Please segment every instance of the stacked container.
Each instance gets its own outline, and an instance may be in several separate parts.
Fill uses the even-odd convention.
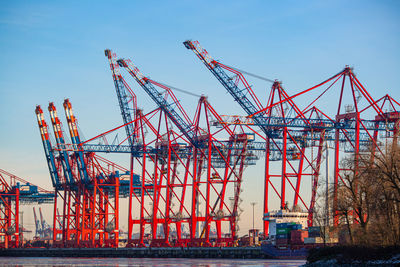
[[[311,237],[321,237],[321,228],[318,226],[312,226],[314,227],[309,227],[308,230],[308,236]]]
[[[323,243],[323,238],[321,237],[307,237],[309,238],[304,238],[304,244],[319,244]]]
[[[288,228],[288,223],[279,223],[277,224],[276,225],[276,239],[275,243],[277,247],[286,246],[288,245],[290,237],[290,228]]]
[[[307,238],[308,238],[308,232],[300,229],[294,229],[296,230],[291,230],[290,236],[290,242],[291,244],[296,245],[304,244],[304,239]]]
[[[301,224],[297,224],[294,222],[289,222],[287,223],[280,223],[276,224],[276,247],[283,246],[287,245],[286,246],[290,243],[292,243],[292,239],[291,234],[293,231],[297,231],[294,235],[296,245],[299,241],[298,240],[303,240],[305,235],[301,233],[302,226]]]
[[[305,244],[314,244],[323,243],[323,239],[321,236],[321,227],[318,226],[308,227],[308,238],[305,238],[304,241]]]

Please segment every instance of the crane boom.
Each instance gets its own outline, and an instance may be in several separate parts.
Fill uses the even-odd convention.
[[[58,117],[57,113],[56,108],[53,102],[50,102],[48,109],[50,113],[51,121],[53,126],[53,130],[55,135],[57,145],[61,159],[64,175],[66,178],[67,182],[71,185],[74,183],[74,179],[69,161],[69,156],[67,151],[63,150],[61,150],[65,145],[65,143],[62,129],[61,124],[61,122]]]
[[[66,118],[67,120],[71,138],[73,144],[78,145],[78,150],[74,152],[77,159],[78,169],[80,176],[81,181],[85,183],[89,183],[89,179],[86,167],[86,163],[85,163],[83,150],[80,145],[81,145],[81,142],[77,126],[77,121],[74,115],[72,110],[72,106],[69,100],[70,99],[65,99],[63,106],[64,106]]]
[[[135,134],[134,127],[131,122],[133,121],[131,113],[131,109],[129,106],[129,99],[127,91],[127,87],[120,73],[118,65],[115,60],[115,56],[110,49],[105,49],[105,56],[108,58],[113,77],[113,79],[118,99],[124,124],[125,124],[125,128],[129,144],[133,148],[135,138]],[[134,99],[133,102],[134,102],[133,106],[134,112],[136,108],[136,97],[130,89],[129,91]]]
[[[263,108],[263,107],[258,99],[251,90],[250,86],[244,78],[241,73],[232,69],[232,71],[242,79],[244,84],[246,88],[240,89],[236,83],[227,74],[224,70],[208,53],[205,49],[201,47],[198,41],[192,41],[188,40],[183,43],[187,49],[192,50],[226,89],[230,93],[234,99],[243,109],[249,116],[255,113]],[[265,125],[269,125],[267,119],[263,115],[265,114],[263,113],[253,116],[254,123],[258,125],[264,133],[268,136],[270,136],[270,129]],[[246,95],[244,91],[248,91],[253,99],[254,105]]]
[[[35,224],[35,234],[37,237],[40,233],[40,229],[41,231],[40,227],[39,222],[37,218],[35,207],[33,207],[33,211]]]
[[[43,218],[41,207],[39,207],[40,221],[42,229],[43,231],[45,228],[45,222]]]
[[[39,105],[37,105],[35,111],[41,136],[47,162],[53,186],[54,187],[59,189],[61,185],[59,176],[57,170],[55,160],[52,149],[52,147],[48,130],[48,127],[46,121],[44,120],[44,116],[43,111]]]
[[[148,78],[142,75],[142,74],[136,66],[134,66],[132,62],[124,59],[117,60],[119,66],[126,68],[131,75],[152,99],[167,115],[174,123],[178,127],[181,132],[192,144],[196,146],[197,142],[195,140],[195,132],[192,124],[185,113],[174,95],[172,91],[167,89],[168,87],[164,86],[164,89],[166,89],[173,99],[173,103],[169,103],[163,96],[162,92],[157,90],[153,84],[155,82]],[[183,117],[172,107],[176,105],[180,111],[184,114]]]

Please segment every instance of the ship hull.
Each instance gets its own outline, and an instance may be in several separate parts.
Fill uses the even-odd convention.
[[[278,259],[306,259],[306,258],[308,254],[308,249],[304,247],[297,249],[291,249],[290,247],[286,248],[278,248],[271,244],[262,244],[261,247],[262,252],[267,256],[271,258]]]

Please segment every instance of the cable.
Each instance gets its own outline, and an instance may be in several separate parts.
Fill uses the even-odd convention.
[[[253,74],[237,68],[235,67],[234,67],[224,64],[226,66],[242,73],[265,81],[273,83],[276,81],[271,79],[270,79],[263,77],[259,75]]]
[[[164,83],[163,83],[153,80],[154,81],[162,85],[174,90],[190,95],[197,97],[201,97],[201,95],[198,95],[189,91],[178,88],[168,85]]]

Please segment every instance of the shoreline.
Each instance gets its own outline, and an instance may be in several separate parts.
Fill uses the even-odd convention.
[[[373,247],[351,246],[337,246],[335,247],[323,247],[310,250],[307,258],[307,262],[304,266],[342,266],[340,265],[347,266],[366,266],[364,265],[372,266],[387,265],[389,266],[400,265],[400,246],[382,247]]]

